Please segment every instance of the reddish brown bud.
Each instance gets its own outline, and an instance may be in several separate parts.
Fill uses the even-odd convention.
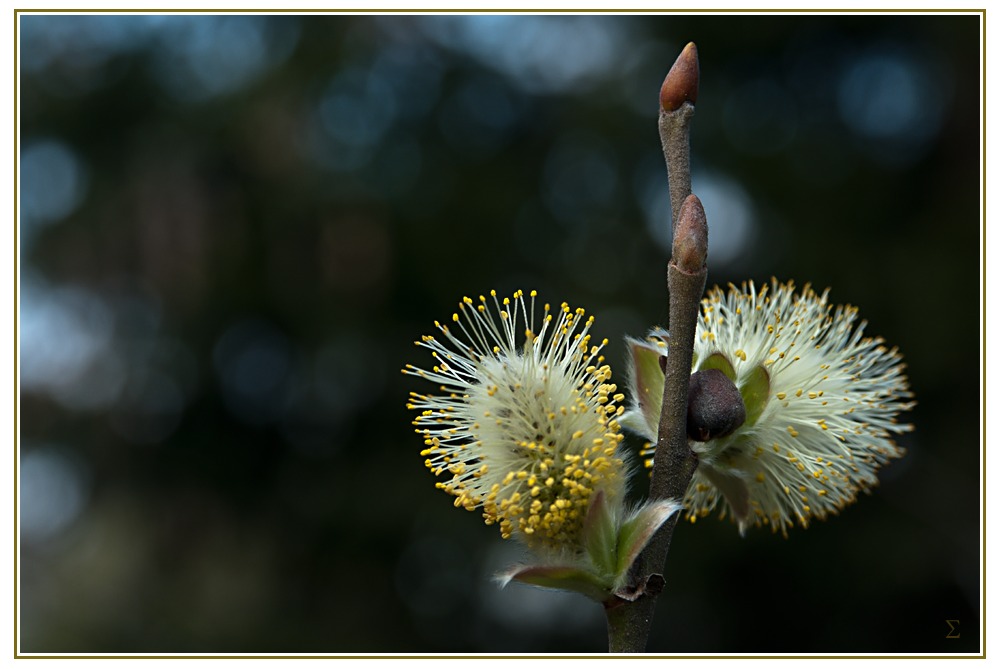
[[[672,247],[672,260],[677,267],[688,274],[696,274],[704,268],[707,256],[708,242],[708,232],[707,221],[703,207],[698,197],[692,194],[686,198],[681,206],[674,232],[674,237]]]
[[[667,112],[671,112],[680,108],[685,101],[695,104],[697,100],[699,81],[699,69],[697,47],[693,42],[689,42],[678,57],[665,78],[660,93],[660,104],[662,109]]]

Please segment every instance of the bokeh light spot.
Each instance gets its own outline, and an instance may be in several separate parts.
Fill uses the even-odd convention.
[[[20,365],[22,390],[47,394],[68,408],[83,410],[105,408],[114,402],[124,382],[125,368],[114,349],[114,314],[103,300],[89,291],[75,286],[52,288],[37,279],[27,278],[22,282],[20,319],[21,353]]]
[[[37,446],[23,445],[20,461],[20,480],[19,484],[20,502],[20,526],[22,537],[28,541],[41,541],[54,538],[67,529],[83,510],[88,492],[86,477],[78,464],[69,458],[57,448],[49,445]]]
[[[21,232],[26,243],[32,242],[38,230],[51,223],[61,220],[73,212],[83,200],[87,190],[86,170],[75,152],[64,142],[53,139],[43,139],[28,143],[21,154],[20,175],[21,195]]]

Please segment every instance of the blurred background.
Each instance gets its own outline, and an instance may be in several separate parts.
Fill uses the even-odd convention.
[[[498,591],[490,575],[520,558],[519,548],[435,489],[404,402],[416,383],[398,370],[430,359],[412,344],[465,295],[524,288],[592,312],[620,385],[625,371],[622,338],[665,323],[668,191],[656,126],[658,87],[688,40],[699,46],[703,78],[692,132],[693,183],[711,222],[709,284],[778,278],[832,288],[832,301],[858,305],[869,329],[903,351],[916,398],[906,457],[883,469],[882,484],[839,517],[781,537],[759,529],[741,539],[730,521],[680,525],[674,537],[650,652],[971,652],[980,643],[979,168],[981,94],[978,14],[954,16],[239,16],[21,15],[20,25],[20,650],[24,652],[600,652],[607,647],[602,610],[581,597],[515,585]],[[948,619],[960,621],[960,639],[947,639]]]

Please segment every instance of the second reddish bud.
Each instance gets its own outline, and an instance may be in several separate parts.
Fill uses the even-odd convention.
[[[686,198],[681,207],[674,231],[674,237],[672,247],[672,260],[677,267],[688,274],[694,274],[703,270],[706,262],[708,246],[708,232],[707,221],[703,207],[698,197],[692,194]]]

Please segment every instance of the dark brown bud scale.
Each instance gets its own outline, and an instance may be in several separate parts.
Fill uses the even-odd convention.
[[[699,83],[699,68],[697,48],[693,42],[689,42],[678,57],[668,73],[661,87],[660,96],[660,104],[663,111],[672,112],[680,108],[685,102],[696,103]]]
[[[704,442],[727,436],[742,425],[746,418],[746,410],[741,394],[732,381],[719,369],[708,369],[696,372],[690,376],[688,395],[687,424],[688,437],[695,441]]]

